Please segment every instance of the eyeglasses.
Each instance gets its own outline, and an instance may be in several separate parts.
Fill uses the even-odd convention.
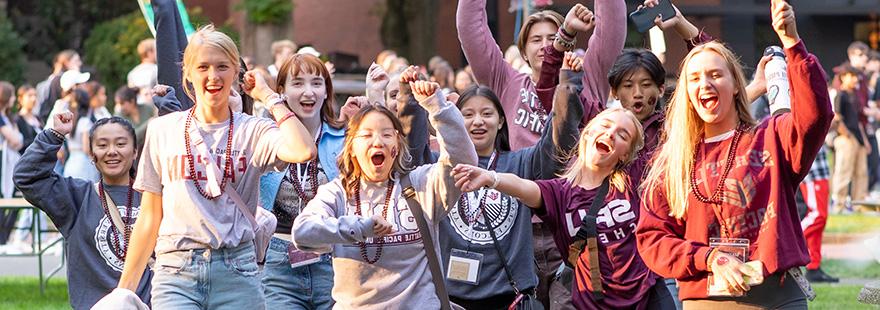
[[[395,141],[398,134],[398,131],[394,129],[385,129],[377,132],[372,130],[361,130],[355,133],[354,138],[357,139],[364,139],[368,141],[374,141],[374,138],[379,137],[383,143],[392,143]]]

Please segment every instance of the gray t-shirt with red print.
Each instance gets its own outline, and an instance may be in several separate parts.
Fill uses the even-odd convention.
[[[184,138],[184,127],[189,111],[173,113],[154,119],[149,126],[137,177],[134,186],[136,190],[161,194],[163,215],[155,251],[159,254],[179,250],[232,247],[254,239],[254,233],[249,221],[238,209],[229,195],[225,193],[212,200],[205,199],[196,188],[189,170],[190,161],[186,157],[186,142]],[[282,138],[278,127],[270,120],[234,112],[232,150],[227,150],[228,121],[214,124],[201,124],[194,117],[190,126],[190,147],[194,158],[195,173],[202,189],[216,195],[220,193],[221,176],[226,168],[226,153],[232,151],[232,177],[228,181],[249,208],[255,212],[259,201],[259,177],[269,170],[279,171],[287,165],[276,156]]]

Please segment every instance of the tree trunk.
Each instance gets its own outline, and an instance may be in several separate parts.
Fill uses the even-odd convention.
[[[436,53],[435,44],[435,32],[437,0],[386,0],[386,6],[381,27],[381,35],[383,44],[386,48],[394,50],[400,55],[409,59],[411,63],[425,63]]]

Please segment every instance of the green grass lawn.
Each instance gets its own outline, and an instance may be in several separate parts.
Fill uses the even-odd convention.
[[[856,213],[849,215],[830,215],[828,221],[826,228],[825,233],[867,233],[880,231],[880,216],[874,215],[865,215]]]
[[[39,289],[39,280],[35,277],[2,277],[0,280],[0,309],[9,310],[16,310],[20,309],[24,310],[51,309],[71,309],[68,302],[67,281],[60,279],[50,279],[45,296],[41,296]]]
[[[809,309],[844,309],[848,310],[859,309],[878,309],[878,306],[872,305],[866,305],[858,302],[857,297],[862,287],[861,285],[827,284],[817,284],[812,286],[817,295],[816,299],[809,303]]]
[[[59,279],[50,280],[46,295],[40,296],[38,281],[35,277],[0,277],[0,309],[13,310],[69,309],[66,281]],[[856,299],[862,287],[861,285],[832,284],[818,284],[813,286],[818,298],[809,304],[809,309],[878,309],[878,307],[859,303]],[[857,271],[847,269],[848,262],[834,262],[824,263],[826,270],[837,276],[844,275],[849,276]],[[874,262],[874,266],[868,268],[866,275],[875,278],[880,271],[880,266]]]

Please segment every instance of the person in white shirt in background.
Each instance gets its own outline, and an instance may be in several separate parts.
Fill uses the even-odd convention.
[[[271,75],[272,80],[276,79],[281,66],[287,58],[295,54],[298,48],[297,44],[289,40],[279,40],[272,43],[271,48],[274,61],[273,64],[269,65],[267,69]]]
[[[140,56],[141,62],[130,71],[127,76],[127,85],[130,87],[135,87],[141,90],[137,100],[138,104],[152,104],[152,99],[150,91],[154,86],[158,84],[158,69],[156,57],[156,44],[154,39],[144,39],[138,44],[137,49],[138,55]],[[121,111],[116,111],[117,114]]]

